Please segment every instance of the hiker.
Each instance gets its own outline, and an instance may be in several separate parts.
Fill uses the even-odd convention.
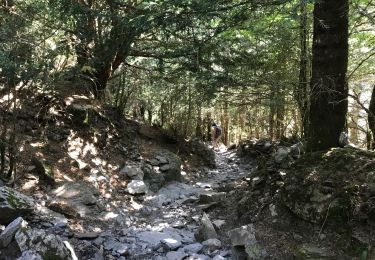
[[[222,132],[221,128],[215,123],[213,123],[212,126],[211,131],[212,143],[213,149],[218,148],[219,150],[219,146],[218,143],[221,136],[221,132]]]

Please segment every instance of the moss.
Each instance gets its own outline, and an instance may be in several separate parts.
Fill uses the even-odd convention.
[[[24,203],[14,195],[14,192],[10,191],[8,191],[7,201],[11,207],[12,206],[14,208],[19,208],[26,205],[25,203]]]
[[[44,165],[45,173],[49,178],[54,179],[54,175],[51,167],[47,165]]]

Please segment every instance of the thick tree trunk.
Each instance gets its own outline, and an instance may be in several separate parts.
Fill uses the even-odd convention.
[[[308,151],[317,151],[339,146],[339,138],[340,134],[344,129],[348,103],[347,99],[348,93],[346,78],[348,59],[348,0],[322,0],[316,2],[314,8],[314,30],[312,68],[312,76],[310,85],[311,91],[310,97],[311,103],[309,114],[309,124],[307,136],[308,143],[307,148]]]
[[[368,118],[369,128],[371,132],[372,136],[370,136],[368,137],[369,141],[369,148],[374,149],[375,147],[375,85],[372,92],[372,94],[369,107]]]
[[[308,117],[308,83],[308,38],[307,17],[306,0],[301,0],[300,7],[300,13],[301,11],[300,20],[300,32],[299,30],[300,38],[300,58],[299,79],[299,83],[294,92],[294,97],[297,103],[299,110],[301,118],[301,136],[304,136],[307,129]]]

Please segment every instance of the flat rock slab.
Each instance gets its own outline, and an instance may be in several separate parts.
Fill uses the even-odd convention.
[[[177,240],[173,238],[167,238],[162,240],[161,241],[161,242],[164,248],[169,251],[173,251],[178,249],[178,248],[182,246],[182,245],[181,241]]]
[[[195,200],[197,194],[204,192],[204,190],[199,188],[194,187],[190,185],[184,184],[185,183],[174,182],[160,189],[156,195],[152,198],[151,197],[151,202],[159,207],[160,207],[169,201],[170,202],[177,201],[181,203],[185,200],[191,198],[193,198],[192,202],[193,201]]]
[[[220,202],[224,200],[226,195],[226,193],[224,192],[207,192],[199,195],[199,201],[202,203],[207,203],[205,204],[216,202]]]
[[[119,242],[115,240],[111,239],[109,240],[104,242],[104,249],[109,250],[107,251],[112,251],[121,255],[125,255],[129,253],[131,246],[128,244]]]
[[[11,222],[18,217],[22,216],[22,217],[32,214],[35,203],[33,199],[9,187],[4,186],[0,188],[0,224],[7,225]]]
[[[185,259],[186,255],[187,256],[184,252],[178,251],[171,251],[173,252],[168,252],[166,256],[168,260],[180,260]]]
[[[97,197],[98,193],[94,187],[83,182],[67,182],[56,189],[52,191],[53,199],[47,202],[47,206],[52,210],[58,212],[67,216],[76,217],[83,217],[93,214],[89,206],[94,206],[97,202]]]
[[[193,243],[195,244],[190,244],[186,246],[183,247],[184,251],[187,253],[198,253],[203,249],[203,245],[199,243]]]
[[[181,244],[182,237],[176,232],[167,232],[149,231],[145,231],[137,234],[137,239],[148,244],[150,248],[154,250],[158,249],[163,243],[163,241],[174,241],[174,244]]]
[[[86,232],[84,233],[75,233],[74,236],[75,237],[78,239],[87,240],[91,240],[96,238],[101,234],[97,232]]]
[[[8,246],[14,237],[17,231],[21,228],[23,221],[24,221],[22,217],[18,217],[7,226],[0,235],[0,248],[3,248]]]

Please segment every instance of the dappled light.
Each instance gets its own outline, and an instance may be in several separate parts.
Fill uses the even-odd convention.
[[[204,0],[194,1],[58,0],[0,1],[0,258],[25,260],[34,259],[113,260],[148,259],[152,260],[295,259],[375,259],[375,103],[375,1],[358,0],[284,1],[216,1]]]

